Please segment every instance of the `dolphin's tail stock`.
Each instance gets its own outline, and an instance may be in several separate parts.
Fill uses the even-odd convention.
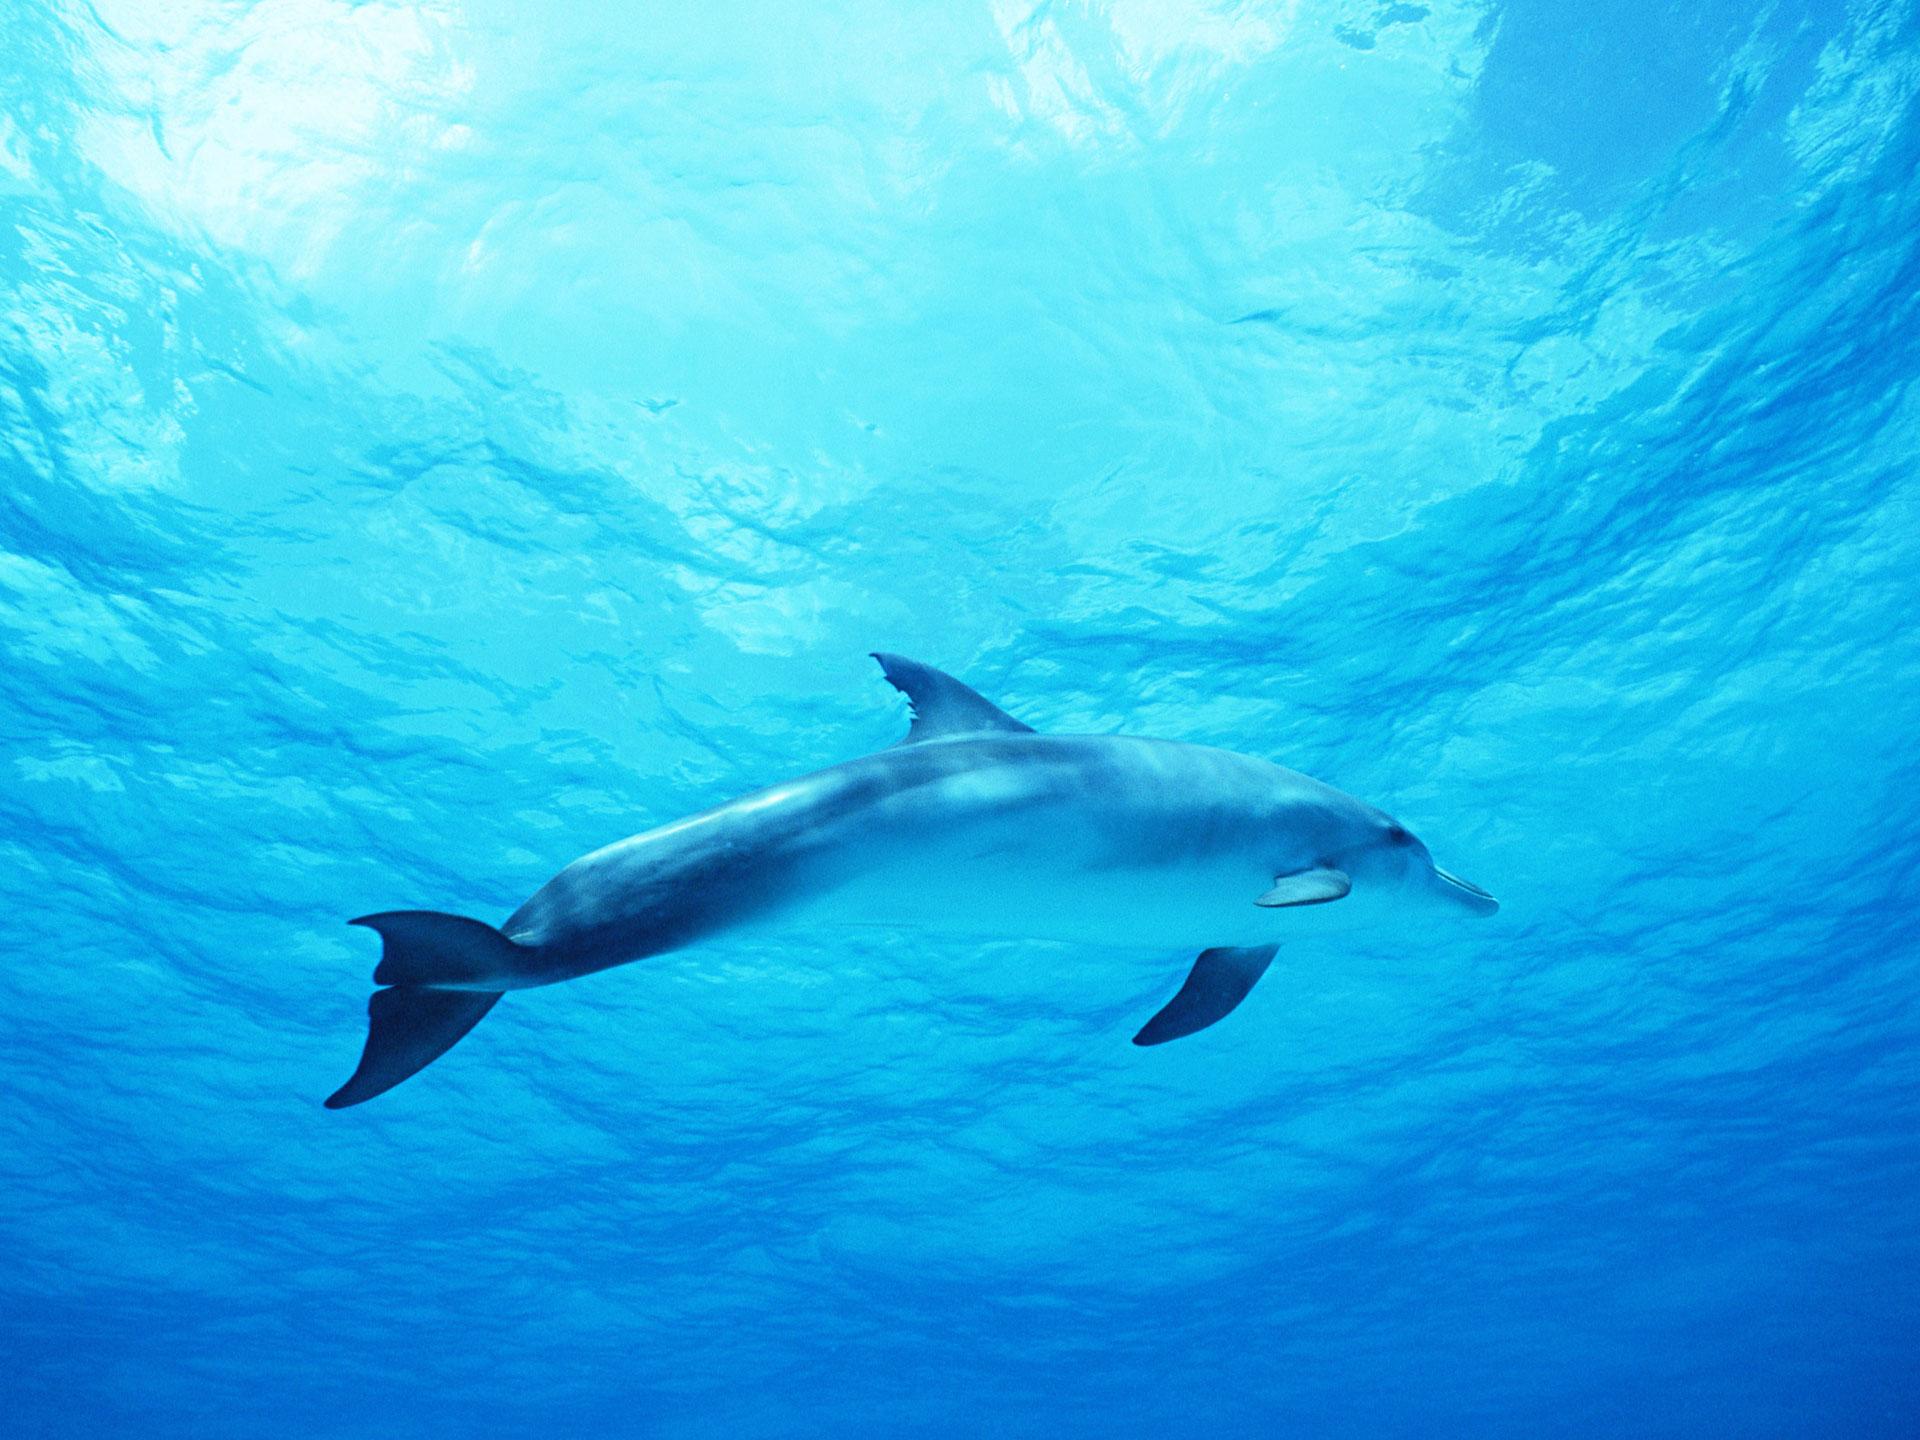
[[[393,1088],[441,1056],[470,1031],[500,999],[503,990],[515,987],[525,949],[481,921],[436,912],[410,911],[370,915],[350,922],[374,929],[383,939],[383,954],[373,977],[378,988],[369,1001],[369,1031],[359,1066],[349,1080],[323,1103],[332,1110],[358,1104]]]

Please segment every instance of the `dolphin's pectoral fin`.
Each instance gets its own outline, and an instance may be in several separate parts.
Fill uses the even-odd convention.
[[[949,675],[899,655],[877,652],[872,655],[881,664],[886,680],[908,698],[913,716],[905,744],[960,735],[994,731],[1031,733],[1033,728],[1011,717],[969,687]]]
[[[1278,949],[1277,945],[1211,948],[1201,953],[1178,993],[1132,1038],[1135,1045],[1150,1046],[1187,1036],[1218,1022],[1239,1005],[1268,967]]]
[[[1351,880],[1343,871],[1329,868],[1319,868],[1276,878],[1273,887],[1255,900],[1256,905],[1270,908],[1322,904],[1343,898],[1351,892]]]

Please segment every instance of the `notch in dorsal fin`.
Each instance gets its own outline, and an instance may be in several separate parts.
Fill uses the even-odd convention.
[[[940,671],[894,653],[873,652],[889,683],[908,697],[913,719],[904,744],[984,732],[1032,733],[1032,728],[1008,715],[965,684]]]

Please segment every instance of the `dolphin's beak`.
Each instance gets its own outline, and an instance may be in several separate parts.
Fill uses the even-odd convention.
[[[1443,895],[1475,914],[1484,916],[1496,913],[1500,903],[1489,893],[1480,887],[1435,866],[1433,872]]]

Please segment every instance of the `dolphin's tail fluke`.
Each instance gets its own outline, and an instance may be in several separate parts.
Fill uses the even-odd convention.
[[[501,998],[501,993],[466,990],[440,990],[407,984],[376,990],[369,1001],[369,1031],[360,1063],[348,1082],[323,1102],[327,1108],[337,1109],[359,1104],[389,1090],[437,1059],[467,1034]]]
[[[433,911],[395,911],[363,916],[349,923],[374,929],[383,939],[383,954],[373,976],[377,985],[423,985],[437,988],[494,991],[524,987],[529,947],[518,945],[492,926],[470,918]]]
[[[383,937],[383,953],[373,978],[378,988],[369,1001],[369,1031],[359,1066],[347,1083],[325,1101],[327,1108],[344,1108],[377,1096],[424,1068],[463,1038],[498,1001],[502,991],[525,984],[528,950],[481,921],[437,912],[401,911],[364,916],[350,923],[372,928]]]

